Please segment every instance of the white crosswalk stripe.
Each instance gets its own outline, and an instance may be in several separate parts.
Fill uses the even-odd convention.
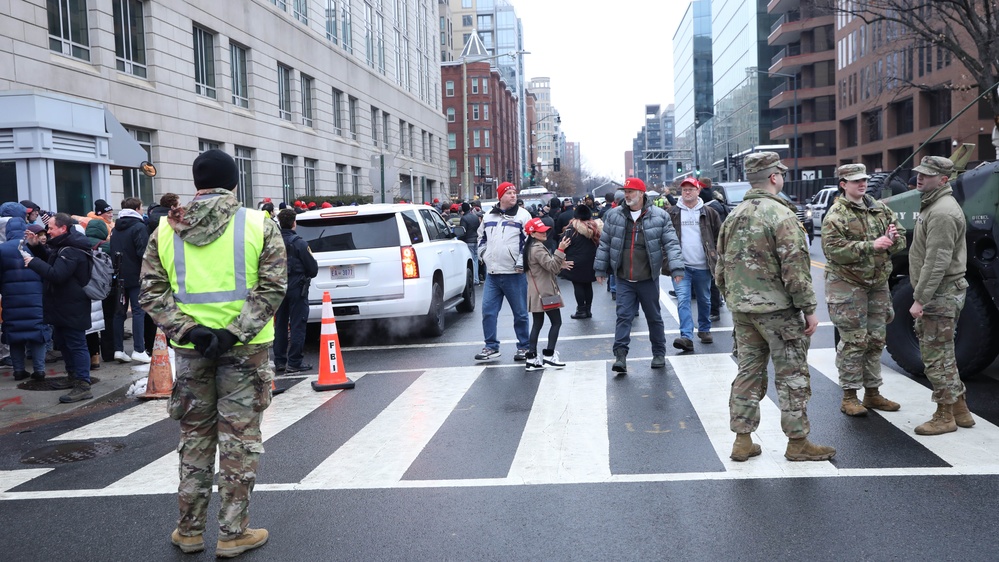
[[[729,354],[701,354],[668,357],[671,369],[660,372],[635,372],[628,377],[677,377],[703,428],[704,438],[724,467],[722,471],[649,474],[612,474],[610,433],[608,427],[608,381],[613,379],[608,360],[569,362],[563,370],[546,370],[541,377],[507,474],[503,477],[438,480],[409,480],[403,477],[445,423],[474,383],[498,367],[482,366],[435,369],[423,372],[364,426],[295,483],[257,482],[256,491],[335,489],[494,486],[619,482],[639,482],[821,477],[999,474],[993,452],[999,449],[999,428],[978,416],[976,427],[939,437],[914,436],[912,429],[933,413],[929,390],[918,382],[883,366],[885,394],[904,404],[900,412],[877,412],[917,446],[921,446],[951,466],[884,468],[838,468],[835,462],[790,463],[782,457],[787,441],[780,428],[779,407],[768,397],[761,401],[761,424],[753,439],[764,448],[761,456],[739,464],[729,459],[734,434],[729,430],[728,397],[737,366]],[[172,451],[105,486],[93,489],[28,491],[10,491],[59,468],[40,468],[0,471],[0,500],[175,493],[178,482],[178,456]],[[264,417],[262,429],[265,441],[285,432],[333,398],[339,392],[316,393],[305,380],[276,397]],[[128,436],[166,418],[164,402],[144,403],[55,437],[52,441],[89,440]],[[817,348],[809,352],[810,367],[836,382],[835,350]],[[649,359],[637,357],[628,360],[637,363]]]

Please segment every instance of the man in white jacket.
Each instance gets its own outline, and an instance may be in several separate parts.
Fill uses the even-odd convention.
[[[477,252],[485,266],[486,276],[482,298],[482,319],[485,347],[474,358],[478,361],[491,361],[501,356],[497,334],[497,318],[504,296],[510,305],[514,318],[514,328],[518,342],[515,360],[524,361],[529,347],[529,324],[527,308],[527,287],[523,264],[523,249],[526,239],[523,227],[531,218],[531,214],[517,204],[517,189],[512,183],[504,182],[497,187],[498,202],[483,218],[478,230]]]

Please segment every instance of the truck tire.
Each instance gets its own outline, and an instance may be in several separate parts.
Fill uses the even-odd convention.
[[[909,189],[907,183],[897,176],[892,176],[890,173],[878,172],[871,175],[867,183],[867,193],[876,199],[881,199],[906,192]],[[891,184],[886,184],[886,180],[891,176]],[[831,202],[828,208],[827,209],[831,207]]]
[[[999,341],[994,338],[981,338],[974,335],[995,333],[999,328],[999,315],[981,284],[972,280],[967,290],[965,305],[960,315],[955,335],[955,354],[961,379],[969,379],[990,365],[999,354]],[[914,320],[908,312],[914,302],[912,285],[908,279],[903,279],[893,288],[892,297],[895,318],[887,329],[887,349],[893,360],[903,369],[913,375],[924,375],[924,370],[918,340],[914,331]],[[972,337],[961,337],[967,333]]]

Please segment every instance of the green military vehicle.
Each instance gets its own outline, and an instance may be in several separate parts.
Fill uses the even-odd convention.
[[[955,350],[958,367],[962,378],[973,376],[993,363],[999,354],[999,253],[996,248],[999,232],[999,162],[989,162],[951,178],[954,195],[964,210],[967,223],[967,245],[968,253],[966,278],[969,284],[965,306],[960,316],[955,335]],[[912,318],[908,311],[913,303],[913,289],[908,277],[908,253],[903,252],[893,257],[893,273],[889,280],[895,317],[887,330],[887,349],[892,358],[901,368],[914,375],[921,375],[924,369]],[[920,194],[916,190],[906,191],[905,183],[886,174],[876,174],[869,180],[868,193],[885,200],[907,230],[907,239],[911,245],[914,224],[919,212]],[[963,170],[975,145],[964,144],[951,156],[959,171]]]

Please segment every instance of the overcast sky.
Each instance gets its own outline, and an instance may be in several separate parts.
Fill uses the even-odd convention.
[[[593,173],[619,180],[624,180],[624,153],[632,148],[632,141],[643,125],[645,104],[659,103],[664,107],[673,101],[672,38],[689,0],[621,0],[595,3],[565,0],[512,0],[524,28],[525,62],[527,78],[546,76],[551,78],[552,105],[561,115],[561,125],[568,141],[581,143],[582,165]]]

